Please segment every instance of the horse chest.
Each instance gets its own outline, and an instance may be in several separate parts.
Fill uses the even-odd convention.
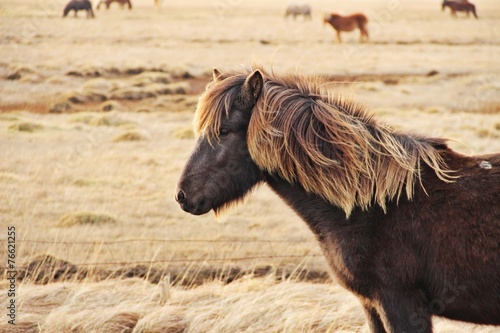
[[[342,286],[361,297],[368,298],[372,297],[371,287],[374,281],[373,271],[371,267],[372,257],[367,244],[363,244],[353,235],[348,238],[341,239],[331,235],[324,238],[320,243],[323,252],[331,270],[334,276]]]

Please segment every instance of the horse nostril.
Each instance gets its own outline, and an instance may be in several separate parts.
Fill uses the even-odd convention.
[[[176,198],[175,198],[178,203],[182,204],[186,204],[187,202],[187,200],[185,194],[182,190],[179,190],[178,194],[176,196]]]

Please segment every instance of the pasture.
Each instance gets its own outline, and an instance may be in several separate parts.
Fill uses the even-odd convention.
[[[94,8],[95,19],[87,19],[84,12],[63,18],[64,0],[5,0],[0,3],[0,183],[1,294],[5,296],[12,287],[8,277],[8,227],[15,226],[15,298],[1,297],[0,332],[361,332],[366,328],[364,314],[357,300],[328,277],[328,269],[311,232],[295,213],[265,186],[258,189],[241,205],[217,221],[211,213],[197,218],[183,212],[173,198],[181,170],[194,145],[192,119],[198,97],[211,78],[212,68],[233,69],[255,62],[276,71],[326,76],[334,92],[363,104],[378,118],[401,129],[452,139],[449,146],[465,154],[500,152],[500,7],[495,0],[475,0],[479,20],[441,11],[441,1],[369,0],[310,1],[313,19],[283,19],[288,1],[163,0],[158,10],[152,0],[132,0],[132,11],[112,4],[109,10]],[[333,28],[323,24],[323,15],[334,11],[344,13],[363,12],[369,20],[370,43],[358,44],[359,32],[342,33],[343,44],[338,44]],[[495,332],[498,328],[434,319],[435,332]],[[15,299],[16,326],[9,325],[7,305]],[[161,280],[170,274],[170,283]]]

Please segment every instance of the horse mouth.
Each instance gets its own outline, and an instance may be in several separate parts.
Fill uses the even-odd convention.
[[[175,197],[175,199],[183,210],[193,215],[202,215],[208,213],[212,208],[211,203],[207,200],[202,198],[198,198],[190,199],[188,198],[183,190],[179,190]]]
[[[196,216],[203,215],[209,212],[212,209],[194,208],[190,207],[182,204],[180,204],[180,207],[186,212]]]
[[[180,207],[186,212],[196,216],[201,215],[203,215],[207,213],[212,209],[211,207],[197,206],[190,205],[181,203],[179,203]]]

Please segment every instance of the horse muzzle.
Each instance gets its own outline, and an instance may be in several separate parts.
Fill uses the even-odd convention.
[[[187,212],[194,215],[202,215],[208,213],[212,208],[211,203],[200,195],[188,195],[183,189],[178,189],[175,199],[179,204],[182,209]]]

